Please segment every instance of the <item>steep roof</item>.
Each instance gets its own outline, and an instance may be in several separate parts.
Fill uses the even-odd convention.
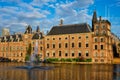
[[[8,42],[12,42],[10,41],[17,42],[19,38],[19,42],[20,41],[24,40],[22,39],[22,35],[20,34],[14,34],[16,35],[11,35],[0,37],[1,41],[2,42],[6,42],[4,41]],[[6,41],[5,39],[6,37]],[[11,39],[12,37],[12,41]],[[18,37],[17,38],[17,36],[18,36]],[[10,37],[11,37],[11,38],[10,39]]]
[[[90,26],[86,23],[80,23],[82,24],[78,24],[64,25],[58,26],[54,26],[47,35],[53,35],[66,34],[80,33],[86,33],[91,32],[91,30]]]
[[[43,37],[42,33],[40,31],[39,33],[35,33],[32,38],[33,39],[42,39]]]

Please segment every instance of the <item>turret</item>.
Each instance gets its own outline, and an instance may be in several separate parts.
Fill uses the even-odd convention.
[[[96,11],[94,11],[92,19],[92,31],[94,31],[94,23],[97,23],[98,19],[97,21],[97,15]]]

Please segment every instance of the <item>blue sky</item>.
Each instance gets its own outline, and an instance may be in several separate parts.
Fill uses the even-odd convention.
[[[112,33],[113,31],[116,35],[120,36],[120,31],[119,33],[120,25],[120,0],[0,0],[0,32],[3,27],[5,27],[9,28],[11,33],[18,32],[24,32],[26,27],[24,26],[31,25],[34,31],[38,25],[39,26],[40,26],[41,31],[46,31],[51,29],[51,27],[59,24],[60,19],[62,19],[64,20],[64,24],[71,24],[82,23],[86,22],[91,25],[91,21],[94,9],[95,10],[97,11],[97,15],[98,17],[101,16],[105,19],[107,19],[111,22],[112,26],[111,24]]]

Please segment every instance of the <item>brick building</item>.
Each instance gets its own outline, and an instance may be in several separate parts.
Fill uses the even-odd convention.
[[[18,34],[3,36],[0,39],[0,56],[8,58],[12,60],[22,61],[24,62],[25,60],[26,52],[28,48],[28,45],[31,44],[32,48],[32,53],[29,54],[31,54],[33,53],[35,44],[37,40],[38,44],[38,54],[41,55],[42,55],[42,59],[49,58],[78,58],[82,57],[86,59],[92,59],[92,62],[97,63],[112,63],[113,59],[114,52],[113,49],[114,42],[116,42],[115,36],[111,34],[111,23],[107,20],[105,20],[100,17],[98,21],[97,15],[95,10],[93,15],[92,22],[92,29],[89,24],[85,23],[77,24],[63,25],[63,20],[61,20],[59,25],[57,26],[53,26],[51,30],[49,31],[47,35],[43,35],[42,31],[41,33],[39,27],[37,27],[36,32],[32,32],[32,30],[31,26],[28,26],[24,34]]]

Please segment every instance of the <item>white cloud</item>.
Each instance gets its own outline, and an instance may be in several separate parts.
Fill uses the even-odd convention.
[[[29,24],[35,28],[35,26],[40,25],[40,28],[45,31],[50,30],[51,27],[59,24],[59,19],[62,18],[64,19],[64,23],[67,24],[77,23],[82,22],[86,22],[91,19],[90,15],[88,15],[88,11],[87,9],[92,3],[93,5],[93,0],[78,0],[70,2],[71,1],[67,1],[64,3],[65,2],[56,3],[56,0],[33,0],[32,2],[28,3],[23,2],[19,0],[15,1],[16,0],[4,0],[4,2],[20,2],[16,4],[18,5],[16,6],[9,6],[1,7],[0,10],[0,20],[1,22],[0,27],[8,27],[10,28],[12,32],[16,32],[21,30],[22,31],[24,32],[25,27],[28,23]],[[49,8],[52,8],[53,9],[55,13],[50,12]],[[46,8],[43,11],[42,7]],[[50,18],[48,18],[48,16],[53,16]]]
[[[49,2],[56,2],[56,0],[34,0],[30,3],[35,6],[40,6],[44,5]]]
[[[77,23],[91,21],[91,15],[88,15],[88,9],[87,8],[94,3],[93,0],[76,0],[76,1],[64,3],[58,5],[57,3],[56,6],[56,15],[60,16],[58,17],[60,18],[64,18],[64,22],[68,24],[73,23]]]

